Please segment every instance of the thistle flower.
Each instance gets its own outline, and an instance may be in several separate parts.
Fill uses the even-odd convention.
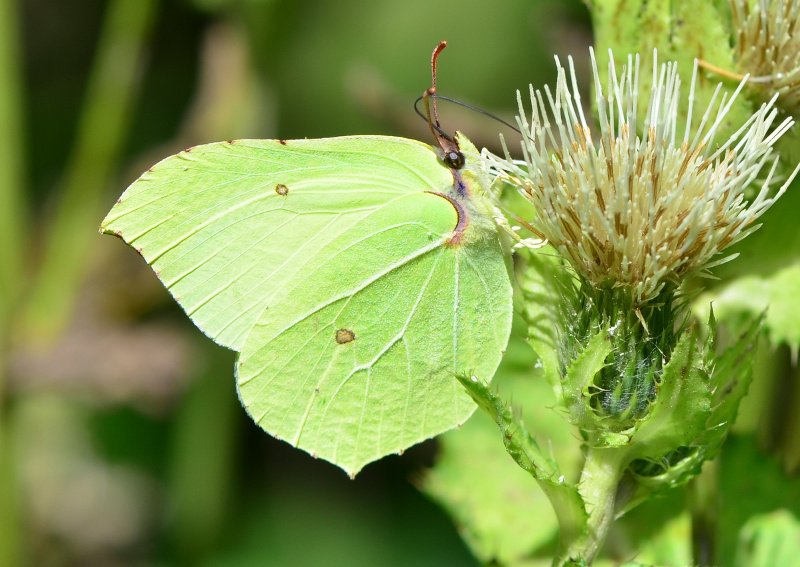
[[[772,195],[777,162],[773,155],[773,143],[794,124],[789,117],[770,132],[777,113],[771,101],[763,105],[732,137],[717,147],[714,135],[744,84],[744,80],[730,98],[717,89],[694,134],[692,127],[692,107],[697,68],[695,64],[689,96],[689,111],[682,139],[676,141],[679,118],[680,83],[675,62],[658,66],[654,52],[653,85],[640,138],[637,120],[639,101],[639,58],[630,57],[618,76],[611,56],[605,95],[592,50],[591,54],[600,130],[597,143],[583,113],[573,62],[569,57],[571,87],[557,57],[558,76],[555,96],[547,86],[544,93],[531,89],[532,115],[529,121],[518,92],[523,161],[512,160],[504,141],[505,158],[483,153],[492,174],[513,185],[534,204],[537,214],[532,227],[567,259],[586,282],[599,289],[627,288],[634,305],[640,306],[656,298],[669,285],[677,287],[683,279],[729,259],[710,261],[718,254],[757,228],[754,222],[784,192],[796,172]],[[752,200],[745,200],[745,191],[763,170],[769,172]]]
[[[752,9],[746,0],[730,0],[733,26],[735,35],[734,55],[740,71],[751,75],[750,84],[763,100],[767,100],[775,94],[779,94],[778,105],[790,112],[795,113],[800,109],[800,12],[797,0],[760,0]]]

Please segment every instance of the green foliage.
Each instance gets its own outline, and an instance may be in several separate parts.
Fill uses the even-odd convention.
[[[700,442],[705,454],[704,459],[714,458],[720,450],[722,443],[735,420],[740,402],[747,392],[753,376],[752,368],[755,361],[757,341],[764,318],[760,317],[754,320],[737,341],[716,358],[711,375],[710,391],[712,396],[712,411],[706,432]]]
[[[458,430],[445,433],[438,438],[442,452],[435,466],[425,474],[424,490],[442,506],[459,526],[462,535],[478,559],[487,563],[494,561],[504,565],[512,564],[549,544],[557,537],[558,523],[545,494],[531,485],[531,477],[522,470],[508,457],[498,437],[497,427],[484,416],[469,420]],[[538,388],[543,394],[547,394],[546,388]],[[504,382],[501,375],[494,381]]]
[[[697,338],[692,328],[686,330],[671,355],[670,361],[665,367],[658,388],[658,393],[647,416],[635,427],[630,437],[630,457],[657,461],[682,447],[692,444],[699,435],[706,430],[711,411],[709,379],[702,362],[705,354],[698,349]]]
[[[475,376],[456,376],[479,406],[491,417],[498,427],[507,452],[518,465],[536,479],[552,505],[559,522],[559,537],[563,542],[567,542],[583,533],[587,528],[588,515],[584,503],[576,485],[568,483],[555,462],[543,454],[520,420],[498,395],[491,391],[487,383]]]
[[[461,429],[441,435],[442,455],[425,478],[424,487],[454,517],[475,554],[485,562],[495,561],[503,565],[521,565],[535,555],[549,565],[559,524],[552,508],[542,490],[532,490],[530,475],[522,470],[504,451],[498,435],[498,424],[480,415],[468,421]],[[554,410],[555,400],[552,390],[540,372],[530,373],[537,360],[528,346],[512,335],[507,352],[492,383],[500,392],[513,392],[514,409],[512,419],[525,425],[548,443],[544,460],[557,462],[567,484],[577,477],[580,464],[579,446],[568,423]],[[512,425],[512,436],[523,434]]]
[[[786,510],[779,510],[768,514],[751,518],[741,530],[735,566],[740,567],[766,567],[780,565],[792,565],[800,563],[800,523],[795,516]]]
[[[591,403],[591,396],[595,377],[606,364],[606,359],[611,352],[611,347],[606,329],[602,329],[589,340],[582,351],[578,352],[565,372],[562,384],[564,404],[569,411],[570,419],[576,426],[583,430],[594,433],[600,430],[605,431],[594,412]],[[604,439],[603,445],[613,446],[615,443],[609,439]],[[627,439],[619,441],[624,443]]]
[[[674,307],[675,300],[666,295],[666,299],[637,313],[616,306],[628,305],[618,292],[597,290],[587,294],[567,279],[547,277],[559,264],[554,260],[536,257],[526,264],[523,297],[540,301],[528,304],[524,312],[534,348],[541,348],[545,373],[553,384],[553,391],[570,422],[581,431],[588,454],[583,479],[579,486],[580,498],[590,510],[591,517],[586,532],[566,536],[568,552],[592,558],[598,543],[585,534],[604,529],[603,519],[616,507],[619,513],[629,511],[652,496],[688,482],[700,472],[703,462],[715,458],[735,419],[737,410],[752,378],[752,367],[762,320],[758,317],[719,355],[717,320],[711,315],[702,341],[700,324],[694,323],[675,336],[671,327],[683,311]],[[645,380],[653,383],[653,390],[640,413],[609,414],[607,407],[593,400],[608,391],[606,371],[620,381],[617,387],[623,392]],[[504,414],[495,395],[472,393],[485,397],[482,407],[496,408],[490,413],[501,425],[513,416]],[[597,486],[616,493],[619,484],[620,499],[599,507],[603,497]],[[645,373],[637,362],[628,376],[627,366],[618,364],[619,359],[643,361]],[[548,315],[562,324],[548,328],[542,323]],[[658,352],[661,360],[653,362],[652,352]],[[476,387],[464,379],[468,388]],[[557,367],[556,374],[547,369]],[[572,524],[563,520],[562,527]]]
[[[770,513],[779,509],[787,509],[797,518],[800,514],[800,484],[795,477],[787,475],[780,463],[774,456],[767,455],[759,449],[751,436],[731,436],[720,454],[720,473],[718,482],[721,495],[720,504],[719,539],[719,565],[734,565],[737,560],[736,555],[743,527],[754,517]]]
[[[661,565],[688,566],[693,564],[691,540],[691,520],[688,512],[664,517],[660,516],[658,506],[649,506],[653,500],[644,505],[643,514],[639,514],[626,523],[626,528],[634,522],[638,522],[650,528],[650,532],[644,537],[633,541],[634,548],[628,552],[644,565]],[[625,535],[630,536],[634,530],[629,530]]]
[[[723,69],[735,69],[729,42],[730,31],[725,25],[728,16],[719,12],[716,0],[679,1],[663,0],[638,1],[618,0],[593,0],[591,10],[595,34],[595,47],[599,67],[602,71],[608,63],[608,48],[613,49],[618,70],[626,61],[627,54],[639,54],[641,69],[651,69],[654,48],[658,50],[658,61],[676,61],[681,75],[688,78],[697,57]],[[716,140],[725,140],[741,126],[753,114],[754,106],[743,97],[738,97],[716,135]],[[719,82],[724,81],[727,88],[735,87],[736,83],[718,75],[707,80],[699,79],[695,89],[693,127],[698,127],[700,112],[709,106]],[[652,87],[652,78],[645,72],[639,77],[643,93]],[[689,101],[684,97],[680,102],[679,112],[685,125]],[[643,125],[647,105],[640,105],[639,116]],[[716,99],[719,105],[721,92]],[[677,132],[684,132],[681,126]]]
[[[538,254],[521,252],[517,254],[523,279],[521,286],[523,316],[528,327],[527,334],[531,345],[540,358],[545,377],[554,389],[558,400],[562,399],[563,393],[559,392],[563,367],[561,348],[560,344],[567,321],[562,317],[563,313],[564,296],[571,288],[572,282],[564,268],[564,262],[548,247]]]
[[[701,314],[713,305],[715,315],[733,328],[738,329],[764,312],[764,327],[773,345],[786,344],[795,352],[800,346],[800,324],[796,315],[797,300],[800,295],[800,265],[792,264],[765,276],[751,275],[738,278],[727,285],[721,286],[700,296],[697,301],[696,311]]]

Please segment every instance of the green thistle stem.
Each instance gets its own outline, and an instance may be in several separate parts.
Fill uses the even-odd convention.
[[[694,563],[700,567],[706,567],[718,564],[718,559],[716,535],[718,530],[719,524],[718,512],[719,508],[719,460],[713,460],[706,463],[701,472],[688,486],[688,505],[692,520],[692,543]]]
[[[562,537],[563,553],[558,553],[553,563],[554,567],[573,565],[587,565],[591,563],[603,545],[615,518],[615,510],[617,490],[627,463],[627,450],[590,448],[587,454],[579,486],[579,490],[584,501],[589,515],[585,530],[577,534],[570,542],[565,542]]]

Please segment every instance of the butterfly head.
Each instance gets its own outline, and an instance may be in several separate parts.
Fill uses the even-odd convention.
[[[452,149],[445,151],[442,160],[449,168],[455,170],[459,170],[463,168],[466,163],[466,159],[460,150],[456,145],[455,149]]]

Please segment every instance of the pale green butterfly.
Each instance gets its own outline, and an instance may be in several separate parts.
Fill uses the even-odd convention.
[[[417,141],[392,137],[360,136],[312,140],[240,140],[193,147],[156,164],[127,189],[102,223],[101,232],[119,236],[139,252],[196,325],[214,341],[238,352],[236,371],[239,397],[252,418],[267,432],[355,474],[368,463],[462,424],[476,407],[454,376],[466,372],[492,377],[509,338],[512,312],[509,260],[493,217],[497,212],[474,146],[463,137],[457,138],[466,160],[462,168],[449,167],[440,158],[441,152]]]

